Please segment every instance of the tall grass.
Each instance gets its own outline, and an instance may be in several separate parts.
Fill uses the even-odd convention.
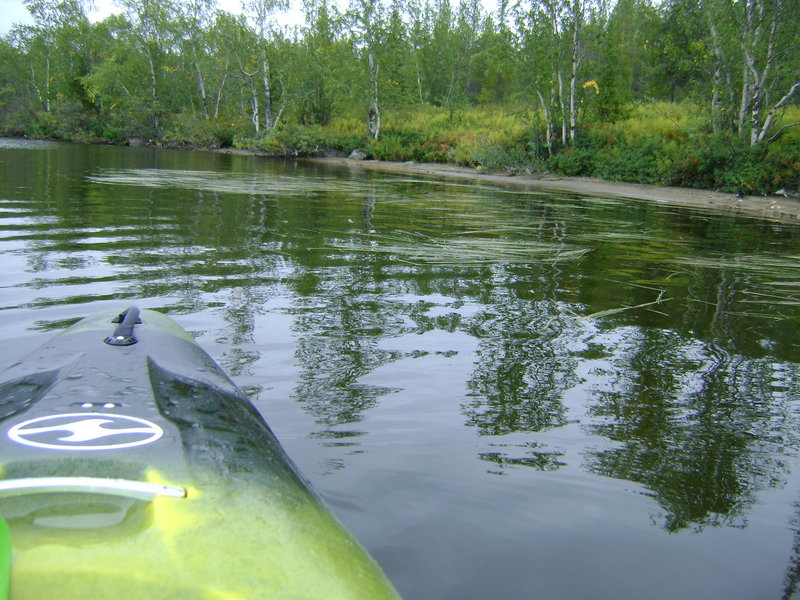
[[[380,140],[367,139],[364,117],[354,114],[334,118],[326,125],[304,126],[286,123],[265,138],[258,140],[236,139],[239,146],[255,146],[275,153],[315,155],[333,151],[346,154],[359,147],[369,158],[394,161],[443,162],[500,171],[551,172],[571,176],[592,176],[610,180],[684,186],[748,193],[770,193],[780,189],[797,190],[800,186],[800,127],[787,128],[775,142],[752,148],[739,135],[713,133],[707,107],[689,103],[651,102],[630,107],[627,118],[612,123],[602,122],[587,123],[580,131],[576,144],[563,147],[552,157],[546,151],[542,114],[526,106],[504,105],[463,106],[455,108],[424,106],[384,111]],[[776,128],[800,121],[800,107],[794,106],[787,110]]]
[[[606,137],[608,143],[617,143],[622,140],[634,143],[640,143],[655,138],[666,140],[685,141],[699,133],[708,133],[708,115],[701,107],[693,103],[652,102],[645,104],[638,104],[633,107],[628,117],[614,123],[596,123],[588,125],[587,130],[592,137]]]
[[[492,105],[482,105],[473,107],[447,108],[429,106],[389,112],[386,117],[380,140],[367,146],[365,150],[373,158],[388,160],[414,160],[420,162],[446,162],[469,166],[484,166],[501,169],[524,163],[527,158],[523,150],[529,125],[523,113],[512,108]]]

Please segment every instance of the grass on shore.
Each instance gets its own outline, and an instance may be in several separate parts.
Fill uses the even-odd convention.
[[[709,115],[702,107],[688,103],[652,102],[631,107],[628,118],[612,123],[591,123],[582,128],[577,143],[550,154],[540,113],[521,107],[486,105],[451,109],[426,106],[386,112],[379,142],[367,140],[363,118],[339,117],[324,126],[283,124],[269,136],[258,140],[237,138],[234,145],[291,155],[317,155],[334,152],[345,155],[359,148],[368,158],[393,161],[444,162],[502,172],[555,173],[571,176],[592,176],[607,180],[681,186],[756,194],[773,193],[781,188],[791,191],[800,190],[800,127],[787,128],[776,142],[753,147],[733,134],[715,134],[711,131]],[[783,116],[783,124],[800,122],[800,107],[791,107]]]

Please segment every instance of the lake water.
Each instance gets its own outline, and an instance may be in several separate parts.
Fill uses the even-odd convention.
[[[248,393],[300,468],[373,555],[408,600],[639,599],[777,599],[793,597],[800,581],[800,228],[645,203],[428,180],[249,157],[143,148],[121,148],[0,140],[0,367],[7,365],[87,313],[134,304],[172,314]]]

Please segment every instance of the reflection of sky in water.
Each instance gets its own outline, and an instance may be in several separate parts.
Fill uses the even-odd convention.
[[[53,150],[58,147],[58,143],[41,140],[32,140],[17,138],[4,138],[0,137],[0,150]]]

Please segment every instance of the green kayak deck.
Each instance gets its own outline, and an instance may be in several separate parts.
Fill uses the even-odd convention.
[[[8,524],[12,543],[10,599],[179,599],[362,600],[400,598],[377,564],[329,511],[298,472],[256,409],[218,366],[174,321],[156,312],[131,308],[112,324],[118,312],[103,312],[84,318],[0,375],[0,513]]]

